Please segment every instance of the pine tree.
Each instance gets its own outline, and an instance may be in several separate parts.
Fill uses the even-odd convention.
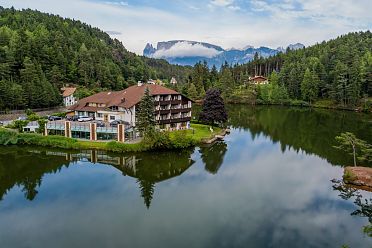
[[[315,73],[313,71],[312,73],[308,67],[305,72],[303,80],[301,84],[301,87],[302,99],[309,102],[311,104],[316,98],[318,94],[318,89],[319,79]]]
[[[343,151],[349,152],[349,154],[353,155],[354,167],[355,165],[356,167],[358,159],[360,161],[372,161],[372,146],[370,145],[365,141],[357,138],[354,134],[349,132],[345,132],[336,137],[336,141],[340,144],[338,146],[334,146],[334,147]]]
[[[136,127],[139,132],[143,135],[148,131],[152,130],[155,128],[156,122],[154,112],[154,100],[152,96],[151,97],[150,92],[148,88],[146,88],[144,94],[138,107],[137,117],[136,118]]]
[[[204,100],[202,110],[199,116],[199,120],[204,123],[212,125],[215,124],[222,124],[226,122],[227,120],[227,114],[225,108],[224,102],[218,89],[210,89],[206,92],[206,96]]]
[[[197,93],[195,85],[192,83],[191,83],[189,88],[188,91],[188,97],[193,100],[196,100],[198,97],[198,93]]]

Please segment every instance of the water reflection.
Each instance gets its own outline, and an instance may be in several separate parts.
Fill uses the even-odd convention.
[[[342,180],[332,180],[333,184],[333,189],[340,192],[339,196],[343,199],[346,200],[353,199],[355,204],[356,208],[352,213],[351,211],[351,215],[368,218],[369,224],[363,228],[363,232],[367,234],[370,237],[372,237],[372,198],[367,198],[362,194],[362,190],[357,188],[354,186],[345,184]]]
[[[330,178],[341,178],[343,170],[340,166],[332,166],[327,161],[347,165],[338,151],[327,150],[328,144],[318,149],[319,141],[326,142],[326,128],[307,125],[305,119],[317,119],[319,123],[328,127],[329,138],[339,131],[353,131],[370,142],[369,125],[362,116],[351,114],[354,118],[331,116],[335,114],[314,113],[310,110],[253,109],[236,106],[237,110],[230,107],[230,120],[233,126],[231,134],[222,142],[209,147],[204,147],[179,152],[118,155],[91,151],[69,152],[45,149],[21,148],[0,148],[0,209],[0,247],[161,247],[340,247],[345,244],[351,247],[372,247],[372,240],[361,232],[362,227],[368,225],[369,210],[371,193],[360,191],[362,198],[356,203],[357,196],[349,196],[353,193],[333,190]],[[306,134],[306,128],[314,137]],[[357,215],[350,215],[358,209]]]
[[[372,143],[372,116],[366,114],[342,111],[338,111],[304,108],[272,107],[266,106],[248,107],[245,105],[229,105],[227,109],[229,114],[229,122],[232,127],[240,129],[249,130],[253,139],[262,134],[271,139],[274,143],[279,142],[283,153],[287,150],[304,151],[309,154],[315,154],[325,159],[333,165],[352,165],[352,160],[351,156],[334,148],[335,142],[335,137],[341,133],[346,131],[354,133],[358,137]],[[372,162],[368,165],[372,166]]]
[[[224,157],[227,150],[227,145],[225,142],[221,141],[212,145],[208,145],[201,147],[199,151],[200,151],[202,160],[205,165],[205,170],[211,173],[212,174],[216,174],[218,171],[223,162]]]
[[[188,169],[194,162],[191,158],[192,150],[187,150],[175,153],[151,153],[122,155],[114,154],[110,154],[100,151],[90,150],[77,152],[58,151],[39,148],[13,148],[11,149],[0,147],[0,201],[8,191],[15,186],[22,187],[22,191],[26,199],[32,201],[38,193],[37,188],[41,186],[43,175],[51,173],[55,173],[61,170],[62,167],[67,167],[77,162],[85,159],[93,164],[99,163],[109,165],[121,171],[124,176],[129,176],[137,179],[138,185],[147,208],[149,208],[152,200],[156,183],[178,176]]]

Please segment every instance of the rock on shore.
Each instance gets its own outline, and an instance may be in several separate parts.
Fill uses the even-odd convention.
[[[370,191],[372,191],[372,168],[366,167],[346,167],[344,170],[344,174],[343,178],[345,183],[363,187],[364,188]]]

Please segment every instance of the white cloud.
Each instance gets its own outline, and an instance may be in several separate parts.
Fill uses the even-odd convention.
[[[249,5],[249,10],[237,0],[208,0],[208,7],[202,5],[195,1],[189,1],[182,10],[175,10],[164,8],[152,8],[145,6],[126,5],[124,0],[121,6],[89,0],[66,0],[62,1],[50,0],[1,0],[3,7],[28,8],[37,9],[42,11],[80,20],[103,30],[113,30],[117,32],[114,37],[122,41],[128,50],[141,54],[147,42],[156,43],[160,41],[175,40],[191,40],[202,41],[226,47],[243,47],[249,44],[257,47],[262,46],[277,47],[300,42],[307,46],[350,32],[371,29],[372,25],[372,17],[369,13],[371,6],[370,0],[361,0],[353,2],[349,0],[338,1],[334,0],[288,0],[271,2],[260,0],[252,0]]]
[[[234,3],[234,0],[212,0],[211,3],[212,5],[225,7],[230,5]]]
[[[219,54],[220,52],[213,48],[208,48],[200,44],[196,43],[197,44],[193,44],[186,42],[178,42],[170,48],[166,50],[165,49],[161,49],[155,52],[156,53],[152,56],[155,58],[179,57],[186,57],[201,56],[210,58],[215,56]]]
[[[104,3],[111,5],[125,6],[129,6],[128,2],[121,1],[119,2],[111,1],[107,1]]]

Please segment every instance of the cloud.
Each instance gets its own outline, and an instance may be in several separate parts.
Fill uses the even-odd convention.
[[[209,3],[213,4],[211,5],[226,7],[233,4],[234,2],[234,0],[213,0]]]
[[[213,48],[208,48],[198,43],[194,44],[192,44],[188,42],[178,42],[170,48],[166,50],[165,49],[161,49],[156,51],[153,56],[155,58],[181,57],[188,57],[201,56],[210,58],[215,56],[222,52],[220,52]]]
[[[122,34],[113,34],[117,39],[121,40],[128,50],[141,54],[146,44],[167,40],[193,40],[207,42],[225,47],[243,47],[249,44],[257,47],[262,46],[277,47],[299,42],[308,46],[321,41],[337,37],[339,35],[354,31],[367,30],[372,28],[372,17],[369,12],[371,8],[370,0],[361,0],[357,1],[345,0],[341,1],[333,0],[277,0],[273,1],[253,0],[249,1],[239,0],[205,0],[207,4],[199,0],[180,1],[164,0],[142,1],[140,5],[130,1],[115,2],[111,0],[66,0],[62,2],[55,0],[2,0],[2,6],[7,7],[39,9],[38,10],[80,20],[103,30],[114,30]]]
[[[129,6],[128,2],[120,1],[119,2],[113,1],[107,1],[103,3],[111,5],[124,6]]]
[[[235,0],[211,0],[208,6],[210,7],[208,8],[212,10],[216,7],[222,7],[227,9],[228,10],[236,11],[242,9],[237,5],[235,4]]]

